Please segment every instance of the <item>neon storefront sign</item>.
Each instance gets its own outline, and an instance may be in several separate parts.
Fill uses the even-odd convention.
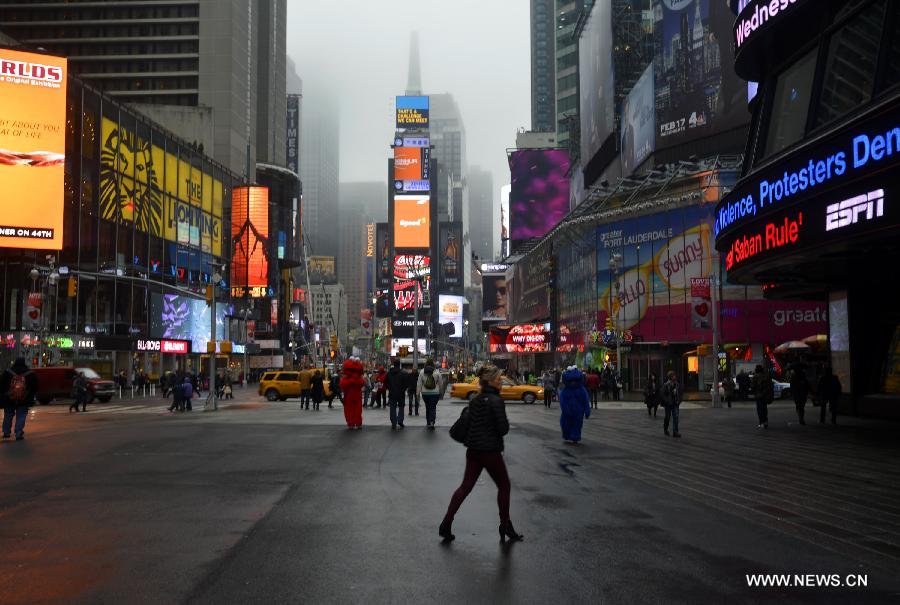
[[[765,29],[771,23],[788,12],[798,4],[802,4],[804,0],[757,0],[753,2],[745,2],[735,25],[735,37],[736,49],[739,49],[758,32]]]
[[[802,211],[792,216],[787,216],[781,221],[767,223],[757,232],[740,236],[733,241],[729,250],[726,251],[726,270],[730,270],[737,265],[753,258],[765,252],[782,249],[797,244],[800,238],[804,223],[804,216]]]
[[[862,194],[841,202],[827,206],[825,231],[832,231],[850,226],[859,222],[862,215],[867,220],[873,220],[884,216],[884,192],[881,188],[866,194]]]
[[[190,342],[181,340],[170,340],[164,339],[160,340],[150,339],[138,339],[135,345],[136,350],[140,352],[157,352],[169,354],[183,355],[190,353]]]

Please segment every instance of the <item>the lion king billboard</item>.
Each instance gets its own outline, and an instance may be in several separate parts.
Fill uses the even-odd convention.
[[[144,139],[110,119],[103,118],[102,125],[100,185],[100,216],[109,221],[134,223],[136,229],[170,241],[199,248],[205,252],[221,257],[223,240],[222,219],[223,199],[227,194],[222,182],[198,166],[197,157],[182,157]]]

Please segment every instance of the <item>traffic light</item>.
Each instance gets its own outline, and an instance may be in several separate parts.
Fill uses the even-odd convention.
[[[213,303],[214,291],[214,286],[212,285],[207,285],[206,288],[206,301],[209,306]]]
[[[77,286],[78,288],[77,278],[73,277],[68,278],[67,290],[67,294],[69,298],[74,298],[77,294]]]
[[[333,361],[334,360],[336,356],[336,352],[333,348],[330,352],[330,357]]]

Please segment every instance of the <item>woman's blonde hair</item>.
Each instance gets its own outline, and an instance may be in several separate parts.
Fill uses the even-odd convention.
[[[493,381],[497,379],[502,374],[502,370],[496,366],[488,363],[483,365],[478,371],[477,375],[482,387],[487,386]]]

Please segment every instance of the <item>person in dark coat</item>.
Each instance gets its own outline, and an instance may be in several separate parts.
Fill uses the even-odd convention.
[[[660,403],[660,388],[655,374],[650,374],[647,384],[644,391],[645,401],[645,405],[647,406],[648,416],[656,417],[658,408]]]
[[[761,365],[757,365],[752,380],[753,390],[756,403],[756,407],[758,418],[758,428],[768,428],[768,405],[773,401],[773,385],[772,380],[767,371],[765,371]]]
[[[12,366],[0,377],[0,397],[3,403],[4,413],[2,424],[2,435],[4,439],[9,438],[13,429],[15,433],[15,440],[23,440],[28,408],[34,405],[38,384],[37,376],[29,369],[24,359],[20,357],[16,359]],[[13,419],[16,423],[13,428]]]
[[[730,374],[726,374],[722,381],[722,385],[724,397],[727,404],[728,408],[731,408],[735,393],[735,382]]]
[[[680,407],[683,395],[681,386],[678,382],[677,377],[674,371],[669,371],[667,377],[667,381],[663,384],[661,392],[661,398],[665,409],[664,428],[664,434],[669,436],[670,419],[673,427],[672,435],[676,438],[680,438],[679,425]]]
[[[332,408],[334,399],[336,396],[343,405],[344,401],[340,386],[340,369],[336,369],[336,372],[330,376],[329,386],[330,388],[330,395],[328,399],[328,407]]]
[[[178,380],[178,376],[173,379],[173,384],[171,388],[172,398],[172,403],[168,410],[170,413],[174,413],[175,410],[184,411],[184,401],[183,397],[184,389],[184,380]]]
[[[831,423],[836,425],[837,417],[837,405],[840,399],[842,392],[842,385],[838,377],[833,373],[830,365],[824,366],[824,372],[817,384],[816,394],[820,403],[820,423],[825,423],[826,409],[829,404],[831,408]]]
[[[417,388],[419,372],[418,368],[413,368],[405,375],[408,403],[409,407],[408,416],[419,415],[419,399],[417,391]]]
[[[590,418],[591,404],[585,384],[585,375],[576,367],[571,365],[563,375],[563,387],[560,391],[559,398],[561,414],[560,421],[563,439],[567,442],[574,444],[580,442],[584,418]]]
[[[82,372],[76,372],[73,382],[73,392],[74,402],[70,405],[69,410],[70,414],[72,411],[79,412],[79,405],[82,407],[82,412],[86,412],[86,408],[88,395],[88,386],[86,381]]]
[[[497,487],[500,522],[499,529],[501,540],[508,538],[513,542],[524,538],[514,530],[509,514],[511,485],[502,453],[504,449],[504,436],[509,432],[509,423],[506,415],[504,400],[499,396],[502,383],[502,370],[491,364],[486,364],[477,372],[482,393],[468,404],[469,426],[465,441],[466,451],[466,463],[463,481],[454,493],[439,529],[439,534],[446,542],[456,538],[452,533],[452,523],[457,512],[465,499],[474,487],[482,471],[486,469]]]
[[[313,410],[319,410],[321,402],[325,399],[324,378],[320,370],[316,370],[311,379],[311,397],[313,404]]]
[[[805,426],[805,409],[810,389],[810,385],[804,368],[800,366],[796,366],[793,370],[791,377],[790,385],[791,393],[793,397],[798,418],[800,424]]]
[[[401,365],[399,359],[395,359],[387,375],[387,384],[390,420],[393,430],[398,428],[403,429],[405,398],[407,390],[407,384],[406,373],[401,369]]]

